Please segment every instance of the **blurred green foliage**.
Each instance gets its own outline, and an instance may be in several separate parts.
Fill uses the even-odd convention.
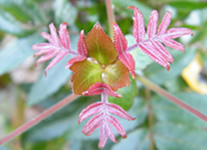
[[[44,76],[44,70],[45,64],[37,68],[34,67],[34,62],[32,45],[44,41],[40,34],[43,31],[48,31],[48,24],[54,22],[58,27],[61,22],[67,22],[71,40],[72,49],[76,49],[77,41],[80,29],[84,29],[86,34],[90,31],[93,25],[98,21],[103,27],[107,34],[108,30],[107,15],[104,0],[0,0],[0,134],[1,138],[16,128],[20,124],[24,121],[32,119],[33,116],[50,107],[66,96],[72,91],[70,81],[71,71],[63,68],[69,58],[64,59],[56,66],[49,71],[47,77]],[[207,67],[207,2],[198,0],[113,0],[116,20],[126,36],[129,46],[135,42],[132,36],[132,11],[126,8],[132,5],[138,7],[143,14],[145,23],[147,24],[152,9],[158,9],[161,18],[166,10],[172,11],[173,15],[172,26],[181,26],[191,28],[195,35],[190,39],[180,39],[186,46],[186,54],[170,49],[175,58],[175,62],[171,65],[172,69],[168,72],[157,64],[153,63],[147,56],[138,49],[131,52],[136,62],[136,73],[143,74],[147,76],[150,80],[164,88],[198,110],[206,114],[207,99],[207,95],[201,95],[192,91],[181,76],[182,70],[192,61],[196,54],[201,54],[204,67]],[[111,142],[107,143],[105,150],[119,150],[126,149],[133,150],[137,149],[142,150],[150,150],[150,135],[152,131],[155,150],[207,150],[207,131],[206,133],[207,123],[202,121],[167,101],[166,99],[151,91],[150,103],[152,107],[153,120],[152,129],[149,124],[149,104],[146,100],[145,88],[136,81],[132,81],[131,86],[118,90],[124,97],[120,99],[110,98],[110,101],[118,104],[128,111],[129,109],[129,114],[138,118],[134,121],[130,122],[120,120],[128,134],[128,139],[121,139],[117,133],[117,137],[121,142],[115,144]],[[66,150],[96,150],[98,141],[98,130],[90,137],[84,136],[81,132],[84,123],[77,125],[78,115],[83,108],[95,101],[101,100],[99,96],[93,97],[82,97],[58,112],[43,121],[19,137],[4,146],[0,147],[0,150]],[[25,105],[18,105],[18,101],[24,99]],[[19,111],[23,111],[25,116],[20,116]],[[18,73],[23,71],[23,75]],[[205,81],[207,85],[206,77]]]

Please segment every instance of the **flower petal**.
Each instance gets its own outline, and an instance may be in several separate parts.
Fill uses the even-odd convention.
[[[161,39],[160,39],[165,45],[177,50],[184,52],[185,52],[185,49],[183,45],[179,43],[174,40],[167,38],[163,38]]]
[[[164,36],[165,37],[172,39],[173,39],[186,35],[192,35],[193,34],[191,30],[187,28],[171,28],[171,30],[170,28]]]

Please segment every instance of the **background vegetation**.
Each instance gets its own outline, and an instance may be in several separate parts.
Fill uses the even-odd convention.
[[[94,24],[98,21],[109,34],[108,27],[106,8],[104,0],[0,0],[0,139],[22,124],[56,103],[72,92],[71,87],[70,79],[72,72],[64,68],[69,58],[67,57],[50,70],[47,77],[44,76],[44,69],[48,64],[43,64],[35,68],[35,58],[33,58],[34,51],[31,49],[33,44],[45,41],[39,34],[43,31],[48,31],[48,24],[54,22],[56,26],[63,22],[68,22],[72,48],[76,50],[76,46],[80,30],[84,29],[85,33],[89,32]],[[186,54],[172,50],[175,61],[171,66],[171,70],[169,72],[159,65],[154,63],[143,53],[139,50],[133,53],[136,60],[136,73],[145,75],[150,80],[205,114],[207,114],[207,21],[207,1],[197,0],[113,0],[115,14],[117,22],[128,39],[129,45],[133,44],[132,33],[132,20],[133,12],[126,7],[133,6],[138,7],[143,14],[146,25],[152,9],[158,9],[161,18],[167,9],[173,13],[173,18],[171,26],[181,26],[191,28],[194,33],[194,37],[185,37],[179,40],[186,45]],[[123,88],[119,92],[123,94],[123,99],[118,99],[110,98],[110,100],[121,105],[124,109],[129,109],[129,114],[138,118],[134,121],[130,122],[121,121],[128,134],[128,138],[124,140],[120,138],[121,142],[115,144],[111,142],[107,142],[106,150],[137,150],[207,150],[207,123],[193,116],[157,94],[146,89],[140,82],[132,80],[132,84],[128,87]],[[93,96],[80,98],[29,130],[17,138],[3,146],[0,146],[0,150],[90,150],[94,150],[98,149],[97,145],[98,139],[98,131],[88,138],[81,133],[84,124],[77,125],[78,115],[82,109],[91,103],[101,98]],[[153,148],[150,148],[150,143],[154,143]],[[193,67],[189,67],[193,60]]]

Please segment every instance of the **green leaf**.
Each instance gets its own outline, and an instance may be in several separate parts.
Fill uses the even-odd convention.
[[[136,49],[135,49],[130,52],[132,55],[135,61],[135,72],[138,73],[142,70],[144,69],[153,62],[147,55],[140,50],[141,49],[137,47]],[[128,47],[135,44],[136,42],[133,36],[131,35],[127,35],[125,36],[128,42]]]
[[[128,67],[127,69],[125,65],[123,65],[123,63],[119,60],[117,60],[116,63],[112,64],[107,66],[103,71],[102,77],[103,83],[107,84],[115,91],[122,87],[127,86],[130,84],[129,73]]]
[[[195,1],[169,1],[167,4],[177,8],[178,9],[184,10],[182,9],[184,9],[192,11],[192,10],[206,8],[207,6],[207,2]]]
[[[33,49],[32,51],[32,46],[33,44],[42,42],[44,40],[40,37],[40,33],[38,32],[28,37],[27,37],[19,39],[16,39],[11,42],[2,49],[0,51],[0,75],[2,75],[8,72],[17,67],[25,61],[28,57],[33,55],[34,53]]]
[[[69,26],[70,25],[73,25],[75,21],[78,14],[78,12],[76,8],[67,0],[55,0],[53,8],[54,8],[55,16],[55,21],[58,25],[59,24],[63,22],[67,22]]]
[[[129,134],[128,133],[128,137],[126,139],[122,139],[119,143],[113,145],[112,150],[137,150],[135,149],[142,150],[149,150],[150,148],[150,142],[148,137],[149,135],[148,131],[146,129],[140,128],[142,129],[135,130]]]
[[[94,58],[102,65],[107,65],[112,63],[116,60],[117,56],[117,53],[114,47],[114,45],[112,41],[104,32],[102,28],[99,23],[96,23],[92,29],[87,35],[85,39],[86,46],[88,51],[88,57],[90,57]]]
[[[24,28],[23,25],[22,25],[16,20],[15,19],[15,18],[8,13],[1,10],[0,11],[0,30],[7,33],[17,36],[22,37],[32,34],[35,30],[33,29],[29,30]]]
[[[112,103],[116,104],[120,106],[125,110],[129,110],[133,104],[134,102],[134,97],[137,96],[138,92],[138,90],[136,86],[135,80],[131,79],[131,84],[128,86],[122,88],[117,91],[118,94],[119,92],[122,96],[123,97],[119,98],[109,96],[109,102]]]
[[[1,0],[0,3],[0,9],[1,9],[9,13],[16,19],[22,22],[32,21],[33,20],[31,16],[30,16],[28,12],[23,6],[23,4],[18,3],[12,0]]]
[[[159,123],[155,125],[153,133],[154,133],[156,147],[160,150],[206,150],[207,146],[207,141],[206,143],[207,136],[206,132],[204,129],[200,129],[190,128],[186,126],[170,123]],[[190,121],[189,124],[191,123]]]
[[[71,80],[73,83],[73,90],[75,94],[81,95],[82,93],[82,92],[86,91],[89,87],[95,83],[100,82],[102,81],[101,77],[102,69],[100,65],[98,64],[96,60],[89,58],[81,62],[74,63],[70,68],[74,73]]]
[[[152,99],[153,111],[156,117],[159,121],[166,122],[172,122],[178,124],[183,124],[189,127],[199,128],[203,128],[207,127],[207,123],[182,109],[176,105],[170,102],[164,98],[159,96],[156,96],[158,97]],[[199,111],[200,111],[205,114],[207,114],[206,105],[207,107],[207,96],[194,93],[174,93],[175,96],[179,98],[183,101]]]
[[[159,65],[155,63],[154,63],[147,68],[145,73],[147,77],[155,83],[158,84],[162,84],[170,80],[174,79],[179,76],[184,68],[188,65],[190,61],[192,61],[195,55],[195,48],[191,47],[193,48],[186,48],[186,52],[185,54],[174,50],[173,49],[172,53],[174,56],[175,60],[171,66],[171,67],[170,71],[167,71],[166,69]]]
[[[71,57],[66,57],[62,60],[55,66],[49,71],[47,77],[44,75],[44,71],[43,70],[42,74],[37,82],[35,82],[32,86],[28,97],[28,101],[27,102],[30,106],[38,103],[44,100],[47,100],[48,97],[56,92],[65,84],[66,84],[69,79],[70,75],[71,77],[71,72],[69,69],[65,69],[65,66],[70,58]]]

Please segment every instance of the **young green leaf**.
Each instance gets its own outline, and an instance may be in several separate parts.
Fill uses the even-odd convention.
[[[112,64],[107,66],[103,72],[102,77],[103,82],[111,86],[111,88],[115,91],[122,87],[127,86],[130,84],[129,73],[129,71],[125,65],[119,60],[117,61],[115,62],[117,63]]]
[[[101,79],[102,70],[101,66],[97,63],[97,61],[91,58],[89,58],[85,60],[80,62],[74,63],[70,68],[74,73],[71,79],[71,80],[73,83],[73,92],[80,95],[85,91],[89,89],[89,87],[95,83],[103,81]]]

